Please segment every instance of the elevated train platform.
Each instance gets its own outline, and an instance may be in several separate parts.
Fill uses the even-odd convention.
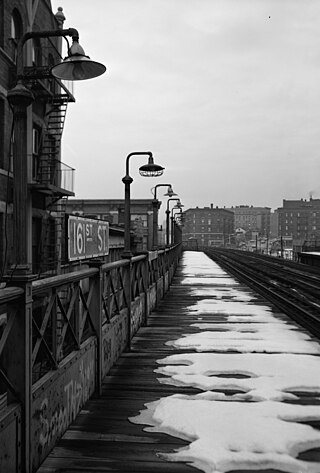
[[[183,256],[169,293],[149,318],[148,325],[140,329],[133,340],[130,352],[125,352],[104,380],[102,397],[89,400],[75,421],[39,469],[37,473],[105,472],[134,473],[184,473],[202,471],[213,473],[275,472],[320,473],[320,344],[315,338],[261,297],[229,275],[202,252],[186,251]]]
[[[313,266],[320,267],[320,252],[316,251],[311,251],[307,252],[302,252],[298,253],[298,258],[299,262],[309,265]]]

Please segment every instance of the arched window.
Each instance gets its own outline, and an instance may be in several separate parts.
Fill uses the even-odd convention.
[[[11,19],[11,34],[10,34],[12,42],[12,50],[11,55],[12,59],[16,62],[17,50],[17,44],[23,33],[22,21],[21,18],[20,14],[17,9],[12,10]]]
[[[34,38],[32,41],[32,62],[33,66],[40,66],[42,62],[41,44],[39,38]]]

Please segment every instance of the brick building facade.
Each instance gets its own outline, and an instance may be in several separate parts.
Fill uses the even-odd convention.
[[[184,225],[182,231],[182,236],[184,245],[189,245],[189,243],[196,241],[198,246],[208,246],[223,247],[228,245],[234,233],[234,214],[229,210],[221,208],[215,207],[215,209],[211,203],[210,207],[199,208],[199,207],[187,209],[184,213]]]
[[[64,215],[62,203],[64,197],[73,195],[73,169],[60,161],[60,143],[67,106],[74,98],[69,88],[53,77],[50,73],[51,66],[60,62],[59,51],[61,47],[61,39],[52,37],[32,39],[25,42],[23,49],[23,83],[33,93],[34,101],[27,109],[26,124],[26,139],[24,143],[27,166],[27,182],[28,186],[26,202],[28,215],[26,228],[21,229],[27,236],[27,261],[34,273],[45,274],[49,271],[54,273],[59,272],[61,225]],[[15,139],[13,123],[13,112],[7,100],[8,93],[16,84],[17,49],[19,40],[26,32],[56,30],[63,27],[63,11],[53,14],[50,0],[35,1],[29,0],[0,0],[0,7],[0,270],[1,276],[11,267],[15,265],[13,225],[13,195]]]
[[[257,207],[244,205],[227,208],[234,213],[234,221],[235,229],[240,228],[248,232],[253,232],[257,234],[262,237],[268,237],[270,233],[270,221],[271,209],[267,207]]]
[[[277,209],[276,212],[278,214],[279,228],[279,236],[286,238],[291,237],[295,247],[304,246],[302,245],[320,246],[320,199],[314,199],[310,198],[309,200],[304,199],[296,200],[283,200],[283,206]]]

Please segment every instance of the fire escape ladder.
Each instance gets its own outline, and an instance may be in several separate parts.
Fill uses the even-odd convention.
[[[62,136],[68,103],[68,97],[65,95],[55,95],[50,102],[51,107],[47,115],[47,124],[43,134],[40,152],[40,183],[51,185],[60,188],[61,186],[61,177],[60,154]]]

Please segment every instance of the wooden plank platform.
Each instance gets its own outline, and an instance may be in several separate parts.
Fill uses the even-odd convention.
[[[199,331],[189,325],[198,321],[198,315],[188,311],[187,307],[200,297],[190,295],[194,286],[180,284],[182,272],[178,269],[172,286],[157,310],[149,316],[148,326],[141,328],[132,343],[131,351],[123,354],[103,382],[103,393],[101,397],[89,400],[80,414],[40,468],[37,473],[106,472],[135,473],[194,473],[198,470],[183,462],[167,462],[161,457],[161,453],[169,453],[188,444],[187,442],[165,434],[145,431],[141,425],[131,423],[128,418],[136,416],[143,409],[144,404],[175,393],[193,394],[200,392],[195,388],[184,388],[158,383],[154,370],[158,367],[157,360],[171,354],[184,352],[165,344],[169,340],[179,339],[183,334]],[[208,314],[207,322],[214,321],[219,331],[219,323],[225,323],[226,317],[222,315],[212,317]],[[259,473],[275,473],[275,470],[259,470]],[[261,302],[261,298],[257,295],[257,303]]]
[[[103,382],[103,392],[102,397],[89,400],[75,421],[39,469],[38,473],[73,472],[169,473],[195,473],[195,468],[181,462],[168,462],[159,457],[159,453],[169,453],[188,444],[184,441],[161,433],[147,432],[139,425],[131,423],[128,418],[137,415],[144,408],[144,404],[178,392],[197,394],[199,390],[192,388],[178,389],[174,386],[160,384],[154,371],[159,366],[155,360],[177,352],[175,348],[164,345],[166,341],[179,338],[195,319],[187,313],[186,307],[190,304],[189,288],[179,286],[179,272],[175,278],[176,283],[162,302],[158,310],[150,315],[147,327],[142,327],[132,343],[131,351],[123,354]]]

